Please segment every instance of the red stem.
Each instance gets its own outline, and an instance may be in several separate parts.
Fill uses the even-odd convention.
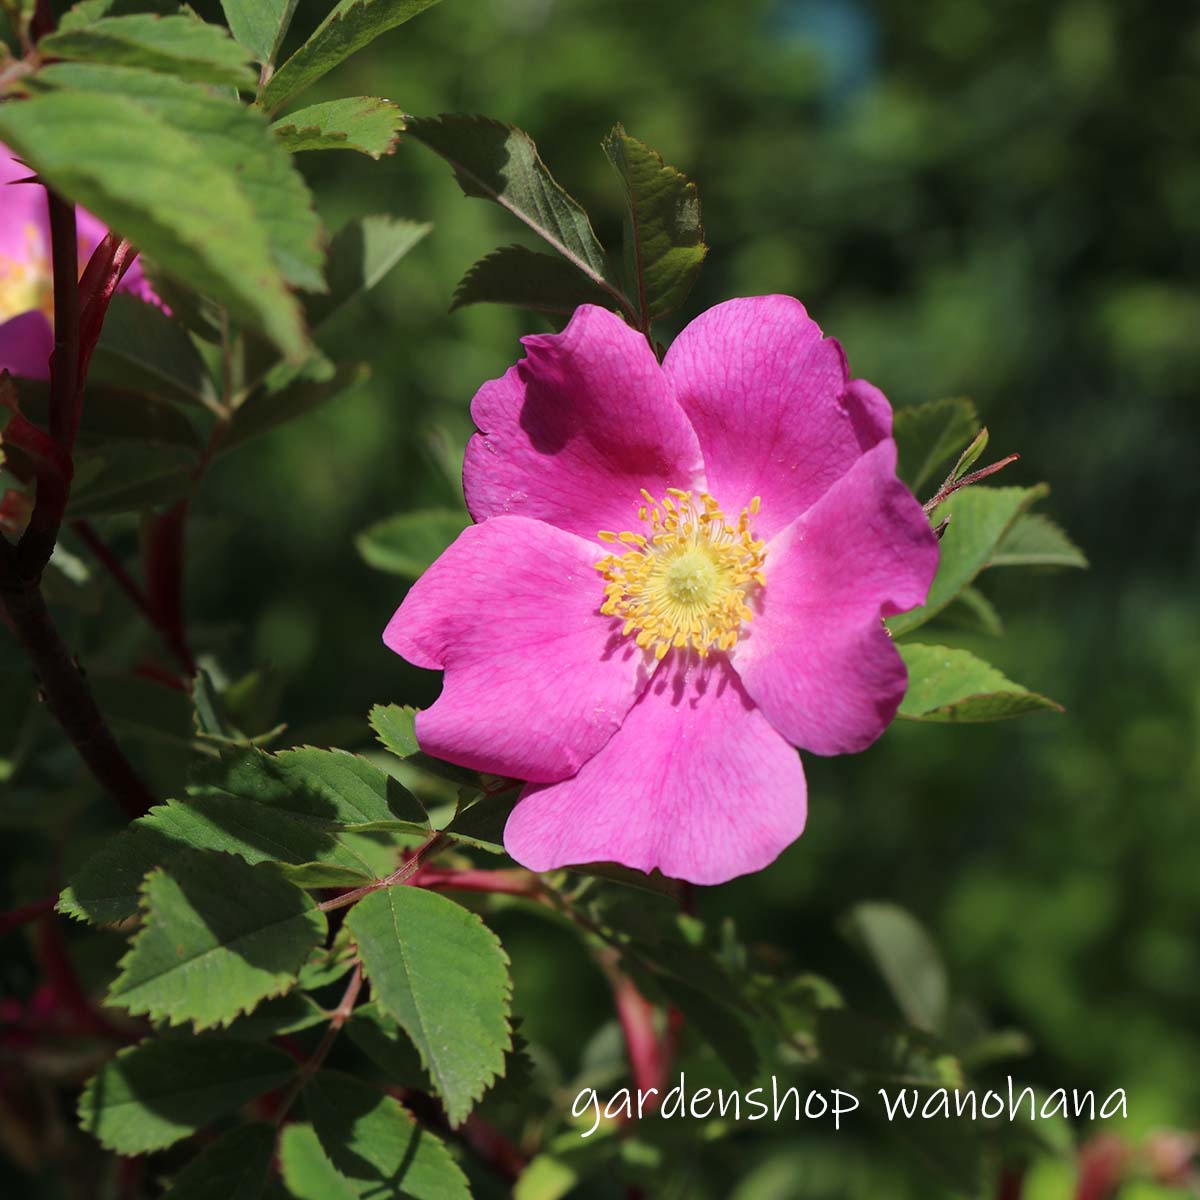
[[[47,896],[25,905],[0,913],[0,937],[13,930],[52,911],[57,901],[57,894]]]
[[[996,473],[1019,459],[1020,455],[1014,453],[986,467],[955,480],[951,477],[947,478],[932,498],[923,505],[924,512],[930,513],[939,505],[956,492]]]
[[[626,1044],[635,1087],[644,1093],[657,1088],[657,1094],[646,1098],[643,1110],[652,1111],[660,1104],[669,1064],[666,1048],[655,1027],[655,1008],[638,990],[630,978],[619,968],[617,952],[608,950],[599,956],[598,961],[611,986],[618,1018]]]
[[[530,872],[518,869],[508,870],[458,870],[428,867],[424,867],[409,879],[413,886],[434,890],[454,890],[536,898],[542,896],[542,888],[537,876]]]

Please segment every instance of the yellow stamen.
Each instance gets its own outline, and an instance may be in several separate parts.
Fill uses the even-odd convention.
[[[646,534],[626,530],[618,534],[603,530],[597,535],[604,541],[630,547],[625,552],[609,554],[594,565],[607,581],[601,612],[622,619],[624,637],[636,632],[635,643],[661,660],[671,648],[692,647],[703,659],[712,650],[728,651],[736,645],[743,626],[754,615],[746,602],[749,589],[765,586],[765,542],[752,536],[749,519],[759,512],[760,499],[756,496],[733,524],[727,520],[712,496],[670,488],[660,501],[642,488],[644,503],[637,510],[639,520],[648,527]]]

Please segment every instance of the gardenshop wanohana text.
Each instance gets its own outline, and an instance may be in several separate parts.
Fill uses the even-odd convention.
[[[657,1114],[665,1119],[685,1117],[701,1120],[716,1116],[737,1120],[819,1120],[831,1116],[835,1129],[840,1131],[842,1119],[862,1107],[856,1094],[836,1088],[829,1091],[810,1090],[805,1097],[794,1085],[781,1092],[778,1078],[772,1074],[770,1089],[760,1086],[744,1091],[700,1087],[688,1095],[685,1076],[681,1071],[678,1084],[660,1098],[660,1089],[619,1089],[603,1106],[595,1089],[585,1088],[576,1095],[571,1114],[578,1119],[591,1111],[594,1123],[580,1135],[586,1138],[599,1128],[603,1119],[633,1119]],[[1095,1119],[1128,1118],[1126,1090],[1117,1088],[1098,1104],[1095,1091],[1060,1088],[1038,1096],[1030,1086],[1019,1087],[1007,1076],[1007,1096],[995,1090],[957,1089],[878,1088],[876,1092],[888,1121],[920,1119],[1032,1120],[1068,1117]]]

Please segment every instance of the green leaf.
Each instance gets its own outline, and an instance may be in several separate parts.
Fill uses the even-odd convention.
[[[512,245],[496,250],[474,264],[460,282],[454,294],[451,311],[478,303],[508,304],[547,314],[569,316],[581,303],[611,307],[611,295],[561,257],[539,253],[520,245]]]
[[[223,303],[234,317],[261,329],[285,354],[298,355],[305,341],[298,305],[287,289],[273,257],[271,241],[242,186],[224,164],[213,160],[193,134],[174,127],[153,104],[147,105],[125,95],[63,90],[0,106],[0,137],[55,189],[84,206],[159,262],[163,270]],[[253,118],[236,103],[208,96],[212,117],[240,125]],[[127,71],[123,75],[155,79],[149,74]],[[62,65],[39,73],[77,69]],[[161,83],[189,86],[161,76]]]
[[[1039,566],[1084,568],[1088,566],[1088,559],[1055,522],[1038,513],[1028,513],[1018,519],[1001,540],[987,566]]]
[[[112,297],[89,371],[87,402],[84,406],[84,416],[92,403],[92,384],[106,382],[124,389],[182,403],[205,404],[215,401],[215,390],[202,358],[183,329],[156,306],[119,292]]]
[[[865,901],[855,906],[844,918],[845,929],[852,941],[861,947],[884,979],[902,1015],[912,1025],[935,1033],[943,1030],[948,1012],[949,990],[947,975],[939,953],[923,927],[906,911],[892,904]]]
[[[427,509],[398,514],[375,523],[356,536],[355,543],[359,553],[369,566],[410,579],[419,577],[471,522],[465,511],[445,509]]]
[[[107,1148],[123,1155],[136,1155],[165,1148],[219,1116],[264,1093],[286,1084],[294,1074],[294,1062],[285,1052],[271,1047],[207,1033],[199,1036],[173,1036],[151,1039],[119,1052],[86,1084],[79,1103],[79,1124]]]
[[[895,409],[893,430],[898,452],[897,474],[914,491],[919,491],[952,456],[974,436],[979,427],[975,405],[967,398],[947,398]]]
[[[175,1178],[164,1196],[164,1200],[258,1200],[266,1184],[274,1152],[275,1130],[269,1124],[254,1124],[234,1129],[201,1151]]]
[[[253,1011],[238,1018],[225,1030],[225,1035],[252,1041],[266,1041],[272,1038],[301,1031],[326,1022],[330,1016],[312,997],[301,991],[294,990],[286,995],[267,1000],[257,1006]]]
[[[248,201],[269,243],[272,256],[283,277],[294,286],[316,292],[324,292],[322,231],[308,188],[287,152],[276,142],[262,113],[202,87],[146,72],[116,67],[57,65],[38,74],[40,84],[103,94],[139,104],[147,112],[185,134],[208,161],[225,170]],[[187,204],[187,200],[176,191],[174,204]]]
[[[508,818],[520,797],[520,786],[515,784],[512,788],[497,794],[471,796],[469,802],[464,802],[461,792],[458,808],[444,831],[456,841],[495,854],[504,854],[503,833]]]
[[[252,89],[257,81],[245,50],[219,25],[206,23],[191,15],[158,16],[151,13],[100,18],[87,24],[72,23],[71,27],[42,37],[37,48],[48,58],[137,68],[166,73],[180,79]]]
[[[415,717],[418,709],[391,704],[373,706],[369,715],[369,723],[383,746],[399,758],[406,759],[420,752],[415,733]]]
[[[67,511],[70,518],[118,514],[171,503],[189,492],[197,456],[178,446],[110,443],[95,450],[79,451],[76,455],[76,473]]]
[[[582,207],[560,187],[538,155],[534,141],[521,130],[481,116],[450,114],[430,118],[406,117],[405,128],[410,136],[447,161],[453,169],[466,196],[492,200],[513,214],[582,273],[628,315],[637,316],[633,305],[609,278],[603,250]]]
[[[339,1073],[322,1070],[304,1090],[305,1106],[325,1155],[351,1186],[350,1195],[378,1200],[471,1200],[467,1180],[442,1143],[423,1127],[394,1099],[367,1083]]]
[[[108,1003],[173,1024],[192,1021],[196,1029],[226,1024],[261,1001],[290,989],[305,958],[325,936],[326,919],[306,893],[284,879],[274,864],[251,865],[233,855],[192,850],[175,856],[166,867],[151,870],[142,887],[145,922],[120,964],[120,973],[108,991]]]
[[[426,1092],[434,1090],[416,1048],[394,1019],[383,1012],[376,1000],[357,1007],[346,1025],[346,1033],[371,1062],[385,1073],[393,1084]]]
[[[385,32],[405,22],[435,4],[439,0],[340,0],[313,34],[271,77],[261,95],[261,104],[272,113],[343,61]]]
[[[132,392],[96,381],[89,377],[86,402],[83,406],[78,430],[81,441],[86,444],[137,442],[198,450],[201,440],[195,425],[178,408]],[[22,380],[21,405],[23,414],[42,428],[48,427],[49,387],[47,382]]]
[[[290,152],[336,149],[355,150],[376,159],[393,153],[399,139],[403,118],[398,106],[388,100],[372,97],[352,97],[314,105],[288,115],[272,125],[272,129],[283,146]]]
[[[908,690],[898,712],[899,717],[915,720],[945,722],[983,722],[1013,717],[1040,710],[1062,711],[1060,705],[1007,679],[1000,671],[964,650],[914,643],[903,643],[898,647],[909,671]]]
[[[329,250],[328,290],[326,294],[309,298],[306,310],[311,327],[316,331],[345,305],[382,281],[395,264],[431,231],[432,225],[374,214],[349,223],[334,236]]]
[[[989,441],[989,434],[987,428],[983,427],[978,432],[967,447],[961,453],[951,474],[951,478],[956,481],[962,478],[978,459],[986,448]]]
[[[296,0],[222,0],[222,7],[228,24],[235,38],[250,51],[257,62],[265,63],[273,60],[286,33],[296,6]]]
[[[443,1100],[451,1125],[459,1125],[496,1076],[503,1072],[505,1052],[512,1046],[508,1021],[511,993],[507,958],[497,938],[474,913],[436,893],[412,887],[395,887],[372,892],[350,910],[345,922],[358,945],[363,966],[380,1007],[398,1022],[415,1044]]]
[[[281,1132],[279,1153],[281,1173],[290,1195],[297,1200],[353,1200],[361,1195],[364,1189],[357,1187],[340,1174],[326,1155],[312,1126],[304,1123],[289,1123]]]
[[[236,411],[222,449],[227,451],[277,427],[306,415],[365,382],[371,373],[364,363],[344,363],[336,365],[319,365],[295,378],[289,383],[274,390],[265,384],[251,394]]]
[[[935,510],[930,519],[936,524],[950,516],[951,521],[941,540],[938,570],[925,605],[887,620],[887,625],[895,637],[902,636],[929,620],[954,599],[991,560],[996,549],[1015,521],[1036,501],[1048,492],[1044,484],[1029,488],[972,487],[957,492]]]
[[[941,614],[941,623],[996,637],[1002,636],[1004,631],[1002,619],[992,602],[976,587],[966,587]]]
[[[628,288],[637,296],[642,328],[648,328],[652,321],[680,307],[691,290],[707,252],[696,185],[678,170],[665,164],[661,156],[617,124],[603,141],[603,149],[624,184],[627,201],[624,245]]]

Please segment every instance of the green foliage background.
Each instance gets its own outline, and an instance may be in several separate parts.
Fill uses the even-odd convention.
[[[995,453],[1022,452],[1005,483],[1054,482],[1051,510],[1088,554],[1093,570],[985,580],[1009,627],[1003,641],[961,636],[1012,677],[1063,702],[1067,713],[974,728],[900,724],[855,760],[809,758],[810,828],[771,870],[700,896],[702,915],[735,917],[743,937],[788,943],[803,967],[834,977],[867,1009],[887,1002],[836,929],[839,914],[864,897],[896,900],[923,919],[947,958],[954,987],[997,1023],[1027,1030],[1037,1047],[1021,1075],[1049,1087],[1127,1088],[1132,1134],[1161,1125],[1195,1127],[1200,1109],[1199,956],[1200,644],[1197,509],[1200,205],[1200,22],[1179,5],[1148,9],[1129,0],[838,2],[834,0],[451,0],[376,44],[306,96],[306,103],[353,93],[389,96],[407,112],[482,111],[528,129],[560,181],[589,207],[605,245],[619,244],[622,197],[598,144],[616,119],[698,182],[710,253],[685,317],[733,294],[793,293],[896,405],[969,393],[990,427]],[[408,668],[379,642],[404,583],[363,565],[352,539],[366,524],[398,510],[458,503],[455,474],[476,386],[508,367],[537,318],[487,306],[447,314],[456,281],[475,259],[515,235],[501,212],[463,199],[445,166],[413,143],[378,164],[355,154],[300,156],[329,225],[375,210],[435,221],[435,230],[378,289],[339,316],[327,343],[332,355],[370,358],[372,379],[340,401],[218,463],[208,482],[187,601],[193,624],[225,633],[231,668],[274,663],[291,742],[356,744],[371,703],[431,701],[437,678]],[[610,1003],[604,981],[570,939],[542,921],[508,913],[494,922],[511,957],[523,1036],[550,1049],[570,1075]],[[764,1173],[744,1196],[786,1196],[855,1143],[781,1131],[748,1152]],[[94,654],[124,656],[143,632],[112,598]],[[27,668],[1,640],[1,677],[22,679]],[[303,0],[295,25],[310,30],[323,6]],[[821,1195],[860,1195],[835,1181]],[[50,723],[29,735],[53,744]]]

